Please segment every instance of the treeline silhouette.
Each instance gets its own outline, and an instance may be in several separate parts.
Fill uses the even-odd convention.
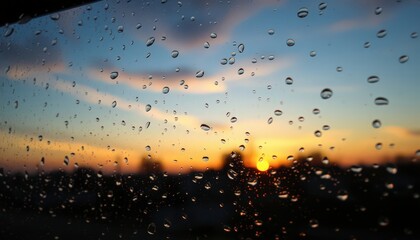
[[[420,195],[419,179],[420,165],[408,158],[398,157],[393,164],[341,168],[322,158],[321,153],[314,153],[310,156],[297,157],[290,166],[260,172],[255,169],[244,167],[241,154],[232,152],[225,157],[224,167],[218,171],[212,170],[175,175],[166,175],[158,161],[145,159],[138,174],[123,175],[116,172],[110,176],[91,169],[79,168],[71,173],[60,171],[47,173],[41,171],[37,174],[9,174],[0,169],[0,239],[114,239],[419,239]]]

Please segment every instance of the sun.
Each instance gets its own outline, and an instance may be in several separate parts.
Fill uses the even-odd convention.
[[[257,168],[258,170],[264,172],[262,171],[267,171],[269,167],[269,165],[268,161],[264,160],[258,160],[257,163]]]

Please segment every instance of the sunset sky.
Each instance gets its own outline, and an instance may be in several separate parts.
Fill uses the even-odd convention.
[[[165,170],[172,173],[221,167],[223,155],[233,151],[242,152],[247,166],[254,167],[260,159],[275,167],[288,163],[287,156],[320,151],[332,161],[344,165],[380,163],[397,155],[414,156],[420,147],[420,44],[420,1],[372,1],[354,0],[322,2],[318,1],[173,1],[102,1],[34,19],[25,24],[14,24],[0,28],[0,167],[14,171],[36,171],[37,167],[49,170],[59,169],[72,170],[76,165],[111,172],[117,167],[126,173],[139,171],[141,159],[148,155],[161,162]],[[323,100],[321,92],[330,88],[333,96]],[[298,17],[298,11],[303,12],[307,8],[308,16]],[[377,118],[379,125],[372,124]]]

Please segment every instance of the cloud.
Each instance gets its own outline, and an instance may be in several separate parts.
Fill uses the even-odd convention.
[[[385,132],[399,138],[416,138],[420,137],[420,129],[409,129],[398,126],[385,126],[383,128]]]

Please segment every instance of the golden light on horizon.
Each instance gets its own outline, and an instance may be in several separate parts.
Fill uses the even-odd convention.
[[[258,160],[257,163],[257,169],[262,172],[267,171],[269,167],[269,165],[268,161],[264,160]]]

